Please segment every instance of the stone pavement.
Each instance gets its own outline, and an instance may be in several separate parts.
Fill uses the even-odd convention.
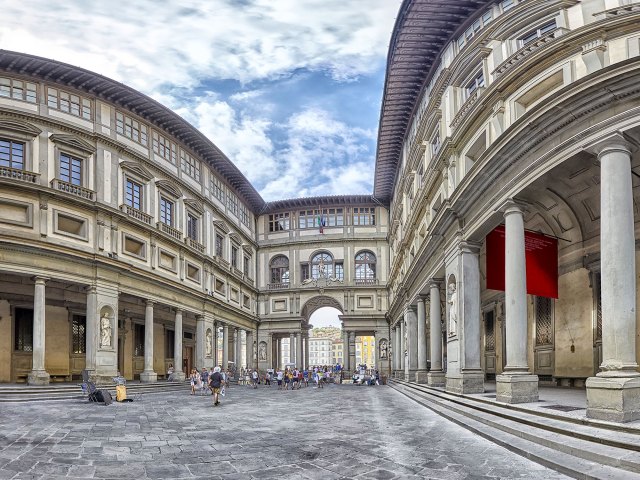
[[[426,478],[443,479],[513,478],[540,479],[559,479],[567,477],[527,460],[444,419],[387,386],[370,387],[346,385],[332,385],[322,389],[307,388],[296,391],[278,391],[277,387],[253,389],[242,386],[230,387],[221,407],[212,407],[211,396],[190,396],[188,385],[183,392],[141,395],[135,402],[107,406],[73,400],[49,402],[0,404],[0,479],[42,479],[50,480],[78,478],[113,479],[250,479]]]

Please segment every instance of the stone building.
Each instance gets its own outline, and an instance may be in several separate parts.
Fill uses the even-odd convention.
[[[403,377],[461,393],[483,392],[485,379],[496,380],[497,401],[517,403],[538,399],[538,382],[586,387],[589,417],[622,421],[640,418],[640,379],[638,375],[637,276],[636,224],[640,125],[640,9],[637,3],[621,0],[557,0],[453,1],[445,5],[417,0],[406,0],[402,4],[391,40],[380,124],[374,196],[390,206],[390,235],[389,310],[394,346],[394,370]],[[539,284],[528,279],[530,238],[557,240],[557,297],[527,294]],[[506,249],[504,260],[487,247],[487,237],[501,225]],[[502,260],[506,291],[487,288],[487,278]]]

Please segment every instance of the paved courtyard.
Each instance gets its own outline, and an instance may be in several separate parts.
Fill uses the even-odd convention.
[[[78,401],[62,401],[25,404],[0,404],[0,479],[56,479],[85,478],[108,479],[216,479],[272,478],[276,479],[399,478],[465,479],[496,478],[560,479],[565,477],[483,439],[421,407],[389,387],[332,386],[322,389],[307,388],[292,392],[278,391],[276,387],[255,390],[241,386],[231,387],[220,407],[212,407],[210,396],[190,396],[187,386],[184,392],[142,395],[134,402],[106,406]],[[392,409],[396,414],[391,418],[385,417]]]

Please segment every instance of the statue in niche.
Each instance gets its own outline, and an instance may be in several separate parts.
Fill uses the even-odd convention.
[[[382,359],[386,359],[387,357],[387,344],[386,340],[381,340],[380,345],[380,358]]]
[[[265,361],[267,360],[266,351],[266,345],[263,341],[259,346],[259,360],[261,361]]]
[[[211,358],[212,354],[212,332],[209,328],[206,333],[206,356]]]
[[[100,343],[101,347],[111,347],[112,343],[112,333],[111,320],[106,313],[101,317],[100,324],[100,335],[101,341]]]
[[[456,287],[456,283],[452,282],[448,284],[448,290],[449,298],[447,302],[450,306],[449,311],[449,336],[454,336],[457,332],[458,298]]]

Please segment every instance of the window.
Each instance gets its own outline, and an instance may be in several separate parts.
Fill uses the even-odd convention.
[[[329,254],[324,252],[315,255],[311,261],[311,278],[316,279],[321,277],[325,277],[329,278],[334,276],[333,261],[333,257]]]
[[[521,46],[524,46],[544,36],[548,33],[551,32],[557,28],[555,20],[547,23],[533,31],[530,32],[520,38]]]
[[[491,10],[487,10],[480,18],[476,19],[470,27],[466,30],[464,34],[460,36],[457,40],[458,48],[461,49],[483,28],[492,21],[493,15]]]
[[[29,352],[33,351],[33,309],[17,308],[15,310],[15,328],[14,347],[16,351]]]
[[[502,11],[505,12],[514,7],[516,3],[516,0],[505,0],[501,2]]]
[[[483,72],[481,71],[470,81],[465,85],[465,100],[473,95],[479,88],[484,87],[485,84]]]
[[[86,316],[82,315],[72,315],[72,354],[86,354]]]
[[[154,152],[166,160],[170,162],[175,165],[177,162],[177,148],[176,144],[165,137],[161,135],[158,132],[154,131],[152,133],[152,147]]]
[[[190,155],[183,150],[182,149],[180,153],[181,159],[181,170],[186,174],[197,181],[200,181],[200,167],[199,162]]]
[[[141,357],[139,356],[144,356],[145,337],[145,328],[143,324],[134,324],[134,356]]]
[[[238,247],[234,245],[232,245],[231,250],[231,265],[236,268],[238,267]]]
[[[313,210],[308,210],[306,211],[300,211],[298,215],[299,219],[298,220],[299,228],[302,229],[317,227],[317,222],[316,217]]]
[[[59,170],[59,179],[70,184],[81,186],[82,184],[82,160],[71,156],[65,153],[60,153]]]
[[[374,254],[370,252],[361,252],[356,255],[355,260],[355,275],[356,283],[373,283],[376,277],[376,258]]]
[[[248,210],[246,206],[244,204],[240,204],[240,222],[248,227],[250,227]]]
[[[320,222],[323,222],[323,227],[327,227],[344,226],[344,212],[343,208],[329,208],[327,209],[304,210],[299,212],[299,228],[303,229],[308,228],[320,228]]]
[[[147,131],[147,127],[134,119],[119,112],[116,112],[116,132],[142,145],[147,146],[148,142]]]
[[[130,179],[126,179],[126,185],[125,204],[129,206],[138,210],[142,210],[143,194],[143,189],[142,185]]]
[[[290,226],[289,212],[285,212],[283,213],[269,214],[269,232],[284,231],[289,230]]]
[[[248,277],[250,272],[250,257],[246,256],[244,256],[243,261],[243,271],[244,275]]]
[[[7,97],[18,100],[26,101],[32,103],[36,103],[36,92],[37,88],[35,83],[21,81],[4,77],[0,77],[0,97]]]
[[[345,280],[344,279],[344,272],[343,263],[341,262],[336,262],[335,267],[335,278],[341,281]]]
[[[91,120],[91,102],[89,99],[54,88],[47,88],[47,107],[59,110],[84,119]]]
[[[215,255],[222,258],[223,256],[224,250],[223,246],[224,244],[224,240],[222,235],[216,233],[215,238]]]
[[[235,194],[231,193],[233,192],[228,191],[227,194],[227,204],[229,212],[236,216],[238,215],[238,199]]]
[[[173,226],[174,218],[174,203],[162,196],[160,196],[160,221],[164,224],[169,226]]]
[[[375,207],[353,207],[353,225],[375,225]]]
[[[199,241],[199,230],[198,228],[199,218],[191,213],[187,213],[187,236],[191,239],[195,241]]]
[[[19,170],[24,170],[25,144],[21,142],[17,142],[6,139],[0,139],[0,167],[7,167]]]
[[[212,189],[214,197],[218,199],[220,202],[224,203],[225,194],[224,191],[224,187],[220,179],[219,179],[212,174],[211,181],[212,179]]]
[[[287,257],[283,255],[280,255],[273,258],[270,263],[271,274],[271,278],[270,283],[275,284],[289,284],[289,261]]]
[[[435,156],[439,152],[441,145],[439,132],[437,132],[434,136],[430,143],[432,156]]]
[[[302,263],[301,266],[301,277],[303,281],[306,280],[308,280],[310,278],[309,269],[309,264],[307,263]]]

